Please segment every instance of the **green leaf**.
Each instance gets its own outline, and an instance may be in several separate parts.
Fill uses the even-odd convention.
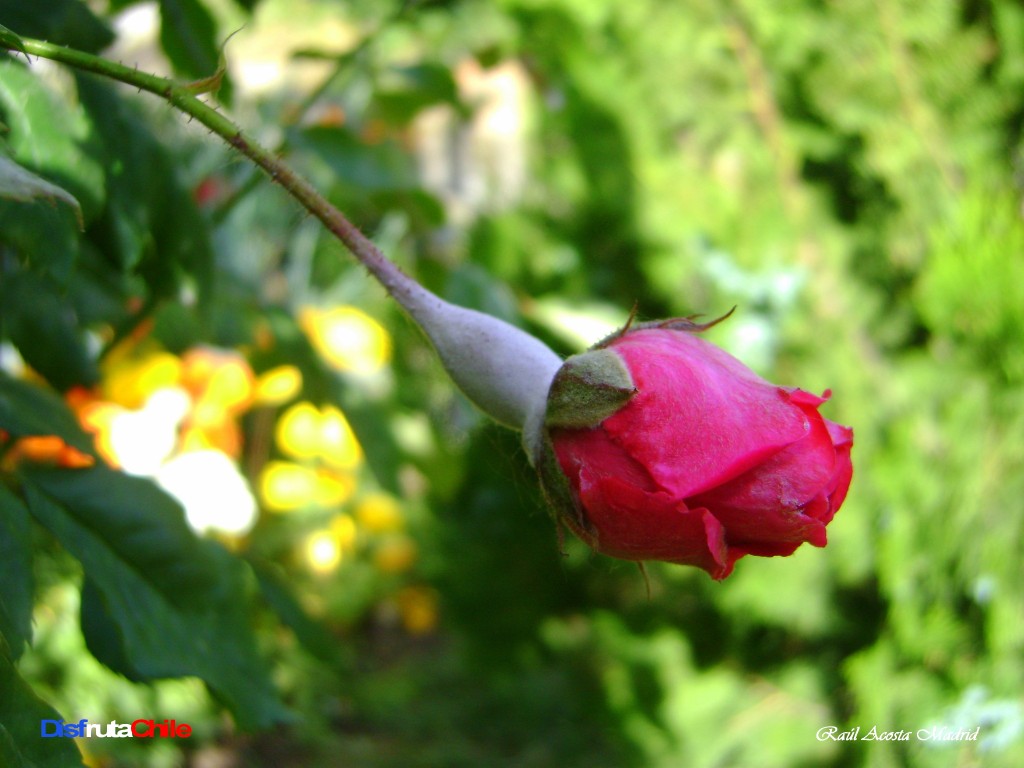
[[[176,162],[126,101],[107,84],[90,77],[79,77],[79,95],[86,112],[91,116],[102,139],[107,173],[108,204],[93,233],[99,247],[118,260],[124,270],[139,269],[153,293],[163,296],[175,295],[185,279],[194,281],[201,304],[209,301],[213,280],[213,256],[208,225],[201,216],[189,191],[179,177]]]
[[[445,222],[445,210],[443,204],[431,194],[421,189],[387,189],[370,193],[366,198],[380,211],[401,211],[408,215],[410,226],[414,231],[421,232],[441,227]]]
[[[437,64],[425,63],[393,69],[381,78],[380,89],[374,95],[373,106],[382,119],[392,124],[407,125],[421,110],[436,104],[450,104],[465,112],[458,101],[458,90],[451,72],[448,68]]]
[[[80,227],[84,227],[81,208],[75,197],[60,187],[49,182],[6,157],[0,156],[0,198],[24,202],[29,202],[39,198],[43,198],[54,204],[58,201],[64,202],[74,210]]]
[[[156,499],[144,492],[132,501],[121,488],[90,480],[75,487],[82,496],[70,495],[74,482],[60,489],[64,497],[61,504],[48,492],[54,488],[53,477],[48,478],[46,491],[35,483],[41,474],[33,473],[24,483],[31,512],[81,564],[93,584],[105,610],[90,614],[90,622],[115,622],[124,644],[105,654],[107,662],[124,661],[128,671],[146,679],[188,676],[200,677],[233,713],[242,728],[267,727],[290,718],[280,702],[257,650],[249,616],[250,596],[245,565],[217,544],[208,541],[200,560],[216,574],[215,584],[192,577],[198,541],[181,542],[177,525],[147,514],[145,504]],[[137,534],[124,519],[132,516],[143,529]],[[169,533],[168,541],[157,541],[164,531]],[[104,502],[112,502],[109,509],[103,510]]]
[[[39,698],[19,675],[14,665],[2,632],[0,632],[0,764],[5,768],[83,768],[82,759],[72,739],[40,739],[40,720],[61,720],[61,715]]]
[[[20,499],[5,487],[0,484],[0,636],[8,637],[13,658],[18,658],[24,645],[30,642],[32,630],[31,624],[33,601],[32,555],[30,519],[28,511]]]
[[[413,166],[409,157],[398,145],[391,143],[372,145],[363,144],[351,131],[343,128],[325,127],[312,127],[297,134],[292,140],[297,150],[306,151],[324,161],[337,176],[341,184],[364,191],[374,191],[418,188],[418,184]]]
[[[132,298],[138,296],[139,288],[113,268],[109,262],[93,243],[87,240],[83,242],[75,268],[73,283],[69,287],[68,299],[72,304],[81,327],[90,327],[99,324],[120,328],[139,321],[138,313],[145,310],[133,306]]]
[[[86,646],[96,659],[109,668],[117,672],[133,682],[145,682],[145,676],[134,667],[129,659],[124,636],[116,620],[110,613],[99,589],[93,579],[85,578],[81,589],[80,614],[81,629]]]
[[[105,195],[103,168],[99,158],[101,148],[88,118],[80,107],[52,89],[21,63],[5,57],[0,57],[0,119],[9,129],[5,135],[9,159],[73,197],[82,208],[76,219],[70,209],[0,200],[0,239],[10,244],[31,262],[42,267],[63,281],[67,282],[78,255],[81,223],[91,221],[101,209]]]
[[[17,437],[39,435],[56,435],[66,443],[84,452],[94,455],[92,437],[82,430],[73,414],[61,398],[52,391],[31,383],[15,379],[0,370],[0,428]]]
[[[217,29],[214,19],[203,5],[195,0],[160,0],[161,20],[161,45],[177,71],[195,80],[205,80],[221,70],[220,59],[220,48],[216,42]],[[226,81],[219,86],[226,91]]]
[[[94,357],[87,349],[73,308],[52,280],[31,272],[22,271],[6,275],[0,290],[0,314],[7,334],[29,365],[57,389],[63,391],[75,385],[92,386],[99,380],[99,372]]]
[[[354,431],[359,437],[365,451],[368,465],[382,487],[392,493],[399,493],[398,469],[402,465],[404,457],[391,430],[381,429],[381,425],[388,423],[394,414],[384,404],[371,402],[352,395],[348,388],[344,388],[340,393],[343,409]]]
[[[79,228],[74,213],[65,206],[56,207],[38,203],[25,203],[0,198],[0,244],[8,245],[31,266],[50,275],[63,285],[69,285],[80,255],[81,247]]]
[[[178,503],[150,480],[126,475],[100,465],[88,469],[72,470],[39,467],[28,470],[25,475],[53,501],[61,504],[82,524],[103,538],[105,544],[120,561],[140,574],[166,598],[179,607],[188,605],[198,595],[214,591],[221,576],[217,560],[208,547],[187,525],[183,511]]]
[[[20,37],[5,26],[0,24],[0,44],[9,49],[25,53],[24,45]]]
[[[308,650],[320,659],[328,663],[337,662],[339,658],[339,641],[323,625],[309,616],[293,594],[283,573],[270,563],[263,563],[251,557],[246,559],[253,569],[258,581],[262,596],[284,624],[291,628],[299,642]]]
[[[27,169],[44,177],[67,192],[81,204],[87,221],[95,214],[102,203],[104,192],[103,169],[99,158],[100,146],[88,117],[78,105],[49,86],[21,63],[10,59],[0,59],[0,113],[9,128],[6,138],[11,158]]]
[[[0,0],[0,16],[12,30],[25,37],[34,37],[89,52],[97,52],[111,43],[115,36],[108,26],[93,14],[84,3],[74,0],[34,0],[30,3],[23,0]]]

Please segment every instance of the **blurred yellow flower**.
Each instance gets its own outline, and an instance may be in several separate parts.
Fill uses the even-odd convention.
[[[78,412],[80,424],[88,432],[94,434],[96,450],[104,459],[107,463],[114,467],[119,466],[110,437],[110,427],[116,415],[125,409],[113,403],[98,400],[82,406]]]
[[[368,531],[374,533],[386,533],[401,530],[404,522],[398,502],[394,497],[381,493],[375,493],[366,496],[359,502],[355,509],[355,515],[361,525]]]
[[[182,452],[212,449],[220,451],[234,458],[238,458],[241,454],[243,438],[241,430],[236,420],[225,414],[221,414],[222,418],[216,421],[209,421],[203,422],[196,420],[186,423],[180,435],[180,448]]]
[[[262,469],[259,482],[260,494],[267,506],[274,511],[288,511],[311,506],[326,508],[340,506],[353,496],[357,485],[356,478],[349,474],[315,469],[291,462],[281,461],[271,461]]]
[[[349,500],[355,492],[356,486],[356,481],[354,477],[348,474],[331,472],[321,470],[316,472],[316,487],[313,502],[320,507],[329,507],[338,506]]]
[[[197,347],[186,352],[182,359],[182,384],[191,392],[196,404],[193,420],[204,423],[221,421],[228,414],[235,415],[245,410],[252,403],[255,387],[255,377],[249,364],[238,351],[207,347]]]
[[[282,405],[297,396],[302,386],[302,373],[295,365],[282,365],[267,371],[260,375],[256,380],[254,400],[258,404],[266,406]]]
[[[103,366],[103,381],[101,386],[103,397],[107,400],[130,409],[140,408],[150,395],[156,390],[175,386],[181,381],[183,370],[182,360],[171,354],[166,352],[153,352],[139,358],[122,358],[113,363]]]
[[[356,437],[343,413],[336,406],[327,406],[321,411],[311,403],[304,401],[291,406],[283,413],[276,425],[276,440],[281,450],[295,458],[304,459],[319,458],[334,469],[352,470],[363,461],[363,453]]]
[[[311,402],[303,401],[288,408],[277,421],[275,434],[278,445],[282,451],[296,458],[314,458],[320,451],[321,416],[319,411]]]
[[[199,402],[204,403],[215,404],[228,413],[236,414],[247,409],[253,399],[255,380],[247,361],[240,357],[233,359],[227,359],[213,371]]]
[[[362,450],[353,431],[344,415],[337,407],[328,406],[321,412],[320,433],[320,444],[319,449],[321,458],[331,466],[341,469],[352,469],[359,465],[363,458]]]
[[[276,511],[289,511],[308,505],[315,499],[318,486],[317,471],[289,462],[274,461],[267,464],[261,472],[259,481],[260,495],[269,508]]]
[[[108,462],[133,474],[152,475],[174,452],[215,449],[231,457],[239,457],[243,438],[236,418],[251,405],[255,396],[256,380],[248,362],[239,351],[205,346],[189,349],[181,358],[164,351],[140,351],[137,345],[121,345],[105,360],[99,399],[87,392],[76,393],[72,403],[84,427],[97,435],[97,448]]]
[[[415,561],[417,556],[417,549],[415,544],[405,536],[386,539],[381,542],[374,553],[374,563],[379,570],[385,573],[400,573],[409,569]]]
[[[357,526],[350,516],[343,514],[338,514],[331,521],[329,530],[336,538],[343,549],[349,549],[354,545],[357,534]]]
[[[428,634],[436,629],[439,617],[437,593],[428,587],[418,586],[408,586],[401,590],[397,596],[398,611],[404,627],[410,634],[419,635]]]
[[[313,571],[320,574],[329,574],[337,568],[342,559],[342,547],[336,536],[330,530],[323,530],[312,533],[306,540],[304,548],[306,560]]]
[[[351,306],[344,306],[326,310],[308,307],[299,312],[299,322],[316,350],[327,363],[338,370],[360,374],[371,374],[377,372],[390,360],[391,350],[390,336],[380,323],[359,309]]]

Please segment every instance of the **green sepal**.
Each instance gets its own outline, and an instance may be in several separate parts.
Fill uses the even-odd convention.
[[[596,426],[623,407],[637,392],[631,375],[621,357],[611,349],[595,349],[567,359],[555,375],[549,391],[544,423],[546,427],[585,428]]]
[[[550,436],[545,435],[536,464],[541,486],[550,513],[560,530],[562,525],[567,526],[583,539],[593,545],[592,539],[596,542],[596,532],[590,524],[570,485],[569,480],[563,471],[556,456]]]

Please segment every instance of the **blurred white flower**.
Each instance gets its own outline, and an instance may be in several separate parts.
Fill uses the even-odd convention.
[[[112,417],[109,428],[109,447],[125,473],[141,476],[153,476],[176,448],[178,437],[178,428],[191,406],[191,400],[184,390],[174,387],[159,389],[152,393],[140,410],[121,410]]]
[[[212,530],[233,535],[244,535],[252,529],[257,517],[257,504],[247,482],[230,457],[218,450],[201,450],[180,454],[167,461],[156,474],[157,483],[180,502],[184,508],[188,522],[193,529],[200,533]]]

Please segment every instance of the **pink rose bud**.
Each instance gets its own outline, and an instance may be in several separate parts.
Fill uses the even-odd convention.
[[[558,518],[599,553],[631,560],[659,560],[701,567],[716,579],[726,578],[742,555],[789,556],[805,541],[822,548],[826,543],[826,527],[844,500],[851,480],[852,429],[825,420],[817,410],[828,398],[766,382],[733,357],[694,334],[706,327],[681,320],[635,326],[580,355],[569,358],[555,376],[549,394],[542,437],[533,443],[535,460],[546,494]]]

